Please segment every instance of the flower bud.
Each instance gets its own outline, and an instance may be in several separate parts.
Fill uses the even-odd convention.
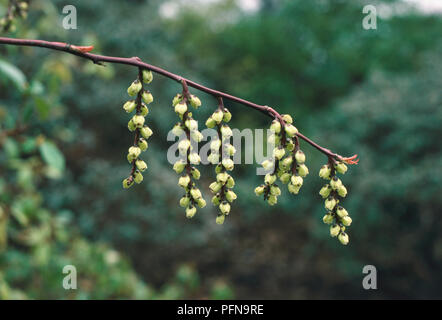
[[[148,139],[151,135],[152,137],[153,132],[152,131],[148,126],[144,126],[144,127],[140,129],[140,132],[142,136],[146,139]]]
[[[216,193],[221,190],[222,184],[218,182],[214,182],[209,185],[209,190],[210,188],[211,192],[215,194]]]
[[[142,95],[142,100],[143,100],[145,104],[149,104],[153,102],[153,96],[149,91],[143,90]]]
[[[222,144],[221,140],[219,139],[215,139],[217,140],[212,140],[210,144],[210,147],[211,151],[216,152],[218,152]]]
[[[197,208],[192,205],[191,205],[186,208],[186,217],[190,219],[191,217],[192,219],[194,215],[195,215],[197,210],[195,209]]]
[[[232,176],[229,176],[228,181],[227,179],[226,187],[229,188],[233,188],[235,184],[235,182]]]
[[[227,172],[224,172],[217,174],[216,178],[218,182],[222,183],[224,185],[227,181],[229,177],[229,174]]]
[[[330,175],[331,171],[330,167],[328,164],[324,164],[319,171],[319,176],[323,179],[330,179]]]
[[[123,109],[128,113],[130,113],[135,110],[136,106],[136,105],[135,101],[131,100],[129,101],[128,101],[123,105]]]
[[[265,171],[269,171],[274,169],[274,161],[272,160],[267,160],[263,161],[261,165],[262,165],[265,170]]]
[[[270,195],[267,200],[268,204],[272,206],[276,204],[277,204],[277,197],[273,195]]]
[[[341,218],[342,225],[343,224],[345,226],[350,226],[352,222],[352,220],[348,215]]]
[[[343,232],[341,232],[339,236],[338,237],[338,238],[341,243],[341,244],[346,245],[348,244],[349,240],[349,238],[347,234]]]
[[[134,115],[132,119],[132,120],[134,124],[137,128],[142,128],[144,124],[145,120],[145,118],[141,115]]]
[[[219,215],[216,217],[216,224],[222,225],[224,223],[225,219],[225,215],[221,215],[223,214]]]
[[[199,155],[197,154],[199,153],[194,152],[190,154],[189,154],[188,158],[190,163],[195,165],[199,164],[201,160]]]
[[[293,151],[295,147],[295,144],[291,141],[293,140],[289,139],[286,144],[286,150],[289,152]]]
[[[300,176],[292,175],[291,178],[291,182],[294,186],[301,187],[303,183],[303,178]]]
[[[281,125],[279,121],[277,120],[273,120],[271,125],[270,128],[271,131],[277,134],[280,133],[281,129]]]
[[[195,130],[190,133],[190,137],[191,137],[193,141],[197,142],[201,142],[203,140],[203,136],[200,131]]]
[[[322,166],[319,172],[319,177],[323,178],[324,179],[329,179],[330,177],[331,169],[329,165],[327,164]]]
[[[180,136],[185,134],[185,131],[184,131],[182,126],[181,123],[178,123],[173,127],[172,132],[175,136],[180,137]]]
[[[270,194],[276,196],[277,196],[281,195],[281,191],[279,187],[275,185],[272,185],[270,188]]]
[[[282,117],[283,121],[287,124],[292,124],[293,122],[293,120],[291,116],[287,114],[286,114],[282,115]]]
[[[198,122],[196,120],[192,119],[187,119],[185,122],[185,126],[191,131],[193,131],[198,129]]]
[[[296,186],[294,185],[290,182],[288,185],[288,191],[293,194],[298,194],[301,187],[300,186]]]
[[[330,186],[331,186],[333,190],[337,190],[341,185],[342,187],[342,183],[340,179],[336,176],[334,176],[330,181]]]
[[[286,134],[290,137],[294,137],[298,132],[297,128],[290,124],[288,125],[286,125],[285,128]]]
[[[230,211],[231,207],[229,203],[225,201],[223,201],[219,206],[219,208],[222,214],[227,215],[231,212]]]
[[[140,110],[138,114],[144,117],[148,115],[149,111],[148,107],[143,103],[142,104],[140,108]]]
[[[256,186],[255,191],[254,189],[256,195],[259,196],[263,194],[265,190],[265,187],[262,185],[257,187]]]
[[[201,106],[201,102],[199,98],[198,97],[194,95],[190,95],[190,99],[189,100],[190,104],[193,108],[197,109]]]
[[[212,118],[215,122],[219,124],[223,119],[224,116],[222,111],[220,110],[218,110],[214,112],[211,117],[212,117]]]
[[[148,143],[147,142],[144,138],[140,138],[138,142],[138,145],[141,150],[141,151],[145,151],[148,147]]]
[[[205,125],[206,123],[206,127],[210,128],[214,128],[216,124],[216,121],[211,117],[209,117],[206,122]]]
[[[309,173],[309,171],[306,165],[305,164],[301,164],[297,166],[297,170],[298,174],[302,177],[306,177]]]
[[[140,184],[143,180],[143,176],[140,171],[136,170],[134,174],[134,179],[135,183]]]
[[[145,171],[147,169],[147,165],[145,161],[138,159],[135,163],[138,170],[141,172]]]
[[[127,179],[124,179],[122,185],[123,183],[123,188],[127,189],[128,188],[132,186],[134,182],[133,179],[129,178],[125,178]]]
[[[302,150],[298,150],[297,152],[296,150],[295,157],[296,161],[298,164],[302,164],[304,163],[306,158],[304,152]]]
[[[234,166],[234,163],[232,159],[228,158],[224,158],[223,160],[222,158],[222,164],[226,169],[226,170],[230,171],[233,170]]]
[[[276,175],[270,174],[266,174],[264,180],[267,185],[272,185],[276,180]]]
[[[330,211],[334,210],[333,209],[336,205],[337,204],[336,199],[330,196],[331,197],[328,197],[325,201],[325,208],[329,210]]]
[[[273,149],[273,157],[279,160],[285,155],[285,149],[281,147],[280,147]]]
[[[177,174],[180,174],[184,169],[186,165],[186,162],[183,160],[179,160],[174,164],[173,169]]]
[[[230,202],[232,203],[233,201],[237,199],[237,195],[232,191],[231,190],[227,191],[226,195],[226,199]]]
[[[195,187],[190,190],[190,193],[193,199],[198,199],[202,197],[201,191],[197,188],[196,189]]]
[[[135,131],[136,127],[132,119],[128,122],[128,128],[130,132],[131,130],[131,132]]]
[[[341,206],[338,206],[337,210],[336,211],[337,215],[341,218],[346,217],[344,216],[348,216],[348,213],[346,209]]]
[[[182,101],[182,96],[181,94],[177,94],[174,98],[172,102],[172,106],[174,107],[179,103]]]
[[[137,95],[142,88],[142,86],[141,82],[137,79],[138,80],[133,81],[129,88],[127,90],[127,94],[128,92],[129,96],[133,96]]]
[[[342,197],[346,197],[347,193],[347,190],[345,186],[344,185],[340,185],[342,186],[338,187],[338,195]]]
[[[323,222],[326,224],[331,224],[333,221],[333,216],[331,214],[327,214],[323,216]]]
[[[213,196],[211,202],[212,200],[213,205],[218,206],[220,203],[220,199],[218,195],[214,195],[216,196]]]
[[[233,134],[232,130],[231,129],[228,125],[223,125],[220,130],[221,134],[223,139],[227,139],[231,137]]]
[[[193,167],[192,166],[191,171],[192,177],[197,180],[200,179],[201,174],[200,173],[200,172],[197,168]]]
[[[190,202],[190,198],[187,196],[185,196],[181,198],[180,201],[180,206],[183,207],[188,207]]]
[[[198,198],[196,201],[196,202],[198,206],[198,207],[203,208],[206,206],[206,201],[201,197],[202,198]]]
[[[128,150],[129,155],[131,155],[133,159],[135,159],[140,155],[141,151],[141,149],[139,147],[135,146],[131,146]]]
[[[278,145],[280,142],[280,137],[276,135],[273,133],[269,135],[267,140],[268,144],[273,145]]]
[[[176,104],[174,109],[176,113],[180,114],[178,115],[183,115],[187,110],[187,104],[184,102],[179,102],[181,103]]]
[[[329,184],[325,184],[327,185],[324,185],[321,189],[319,193],[324,199],[328,197],[330,194],[332,189]]]
[[[212,164],[214,165],[219,163],[219,154],[215,153],[211,153],[208,157],[208,161]]]
[[[227,154],[230,156],[234,156],[235,152],[236,154],[236,149],[233,145],[229,144],[226,147]]]
[[[228,122],[231,120],[232,116],[228,109],[226,108],[224,108],[223,113],[223,121],[227,123]]]
[[[185,176],[181,176],[178,181],[178,185],[184,188],[186,188],[189,184],[191,181],[190,177],[187,175],[183,175]]]
[[[340,162],[339,162],[335,164],[335,168],[338,173],[345,174],[348,168],[347,167],[344,163]]]
[[[292,165],[293,159],[293,157],[292,156],[288,156],[282,160],[281,163],[284,168],[288,168]]]
[[[151,83],[153,79],[153,73],[149,70],[144,69],[142,72],[142,74],[143,82],[147,84]]]
[[[290,181],[291,177],[292,176],[288,173],[283,173],[280,177],[280,181],[285,184],[286,184]]]
[[[331,237],[335,237],[339,234],[340,230],[340,229],[339,225],[335,224],[334,223],[331,227],[330,225],[330,233]]]
[[[189,148],[190,148],[191,144],[189,140],[185,139],[186,140],[182,140],[178,143],[178,147],[179,151],[181,154],[185,154]]]

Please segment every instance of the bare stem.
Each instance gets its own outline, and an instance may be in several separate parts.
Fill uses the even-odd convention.
[[[41,40],[21,39],[0,37],[0,44],[23,46],[41,47],[53,50],[57,50],[78,56],[90,60],[96,64],[102,65],[104,62],[129,65],[144,69],[147,69],[185,85],[207,93],[217,98],[224,98],[259,111],[272,118],[277,119],[284,125],[282,117],[277,111],[270,107],[257,104],[226,93],[221,92],[207,87],[195,82],[163,69],[144,62],[139,57],[126,58],[100,55],[89,53],[93,48],[92,46],[87,47],[79,46],[58,42],[52,42]],[[297,136],[308,143],[327,156],[340,161],[348,161],[345,159],[354,159],[357,157],[345,158],[321,146],[302,134],[298,132]]]

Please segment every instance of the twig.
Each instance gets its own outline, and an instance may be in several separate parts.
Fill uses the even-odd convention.
[[[104,62],[129,65],[150,70],[156,73],[181,83],[207,93],[217,98],[224,98],[236,102],[240,104],[257,110],[267,115],[272,118],[277,119],[284,125],[283,117],[275,110],[268,106],[259,105],[232,95],[212,89],[195,82],[163,69],[144,62],[139,57],[126,58],[100,55],[89,53],[94,48],[91,46],[86,47],[80,46],[75,46],[70,44],[58,42],[51,42],[42,40],[20,39],[0,37],[0,44],[23,46],[41,47],[64,52],[78,56],[90,60],[94,63],[100,65]],[[297,136],[308,143],[321,152],[329,157],[352,164],[357,163],[356,156],[345,158],[321,146],[302,134],[298,132]]]

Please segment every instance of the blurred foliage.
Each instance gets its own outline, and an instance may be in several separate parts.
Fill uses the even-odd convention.
[[[310,174],[299,197],[284,195],[276,208],[267,208],[252,192],[261,179],[255,175],[255,166],[236,166],[234,173],[238,198],[228,222],[221,227],[215,224],[216,210],[209,206],[188,222],[178,204],[180,193],[176,176],[166,159],[166,134],[176,121],[169,104],[180,88],[179,84],[157,76],[151,88],[155,98],[147,121],[154,131],[147,157],[149,168],[144,183],[128,191],[121,190],[121,181],[129,171],[124,154],[132,138],[126,130],[127,117],[121,108],[126,98],[126,88],[136,75],[134,68],[114,65],[98,66],[73,56],[43,49],[0,46],[0,248],[0,295],[4,298],[236,298],[440,298],[442,247],[440,209],[442,151],[440,147],[442,51],[440,36],[442,18],[403,9],[403,2],[379,0],[378,4],[393,7],[391,16],[378,19],[378,29],[369,31],[361,28],[363,1],[325,0],[264,1],[259,12],[243,12],[234,0],[197,5],[183,1],[77,1],[79,30],[65,31],[61,26],[61,10],[67,1],[33,1],[27,20],[18,22],[16,31],[5,36],[41,39],[94,45],[96,53],[120,56],[134,56],[213,87],[294,115],[297,127],[321,144],[343,155],[358,153],[362,161],[342,178],[350,193],[344,204],[354,219],[347,248],[329,240],[327,227],[320,222],[324,209],[318,192],[322,183],[316,173],[326,159],[312,148],[305,146]],[[232,125],[240,129],[267,127],[269,119],[229,103],[233,116]],[[379,290],[370,293],[361,288],[363,265],[374,264],[379,271]],[[78,291],[62,290],[62,267],[67,264],[78,266]],[[195,116],[202,121],[213,111],[215,100],[202,93],[203,106]],[[202,184],[207,199],[213,168],[202,168]],[[0,1],[0,16],[5,12],[5,1]]]

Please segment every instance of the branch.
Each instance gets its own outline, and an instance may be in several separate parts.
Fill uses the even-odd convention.
[[[77,46],[65,43],[40,40],[20,39],[0,37],[0,44],[23,46],[41,47],[53,50],[61,51],[81,57],[90,60],[96,64],[102,65],[104,62],[129,65],[150,70],[156,73],[181,83],[185,82],[189,86],[201,91],[205,92],[217,98],[224,98],[236,102],[240,104],[257,110],[267,115],[272,118],[277,119],[282,123],[284,123],[280,114],[272,108],[268,106],[259,105],[249,101],[209,88],[163,69],[144,62],[138,57],[127,58],[99,55],[90,53],[94,46]],[[350,157],[343,157],[319,145],[301,133],[297,133],[298,137],[305,141],[324,154],[329,158],[345,162],[349,164],[353,164],[357,163],[356,156]]]

